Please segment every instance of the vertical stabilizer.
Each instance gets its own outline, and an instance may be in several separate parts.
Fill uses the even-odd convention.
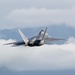
[[[27,45],[28,41],[27,37],[24,35],[20,29],[18,29],[19,32],[22,38],[26,45]]]
[[[47,31],[47,28],[46,28],[42,37],[42,40],[44,40],[45,35]]]

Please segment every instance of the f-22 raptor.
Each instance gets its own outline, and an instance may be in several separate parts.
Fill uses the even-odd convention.
[[[23,45],[32,47],[35,46],[41,46],[45,44],[49,44],[47,43],[54,41],[63,40],[65,39],[54,38],[50,37],[47,32],[47,27],[45,30],[41,30],[38,35],[33,37],[29,39],[24,35],[20,29],[18,29],[19,32],[23,40],[24,41],[15,42],[9,43],[6,45],[10,44],[14,44],[12,45],[18,46]]]

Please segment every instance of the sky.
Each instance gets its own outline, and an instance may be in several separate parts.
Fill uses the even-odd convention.
[[[75,0],[0,0],[0,30],[5,29],[22,28],[34,28],[41,27],[46,26],[44,27],[51,26],[59,26],[64,25],[73,28],[75,28]],[[62,44],[44,45],[40,47],[26,47],[22,46],[18,47],[11,47],[10,45],[6,46],[3,45],[3,44],[16,41],[10,38],[9,40],[1,39],[0,40],[0,68],[3,67],[4,67],[10,70],[17,71],[37,70],[66,70],[75,69],[75,37],[71,36],[72,37],[68,37],[67,41]],[[0,37],[2,37],[1,35]]]
[[[13,28],[17,28],[15,27],[19,28],[36,27],[44,26],[55,25],[61,25],[66,24],[64,25],[69,26],[75,28],[75,20],[74,22],[75,16],[75,1],[73,0],[60,0],[62,1],[58,0],[0,0],[0,29],[4,29],[9,28],[7,29]]]

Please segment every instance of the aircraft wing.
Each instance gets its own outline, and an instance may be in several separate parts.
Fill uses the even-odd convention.
[[[50,42],[57,41],[61,41],[65,39],[56,38],[48,37],[47,36],[44,40],[46,41],[44,42]]]
[[[8,45],[13,44],[11,45],[17,46],[24,45],[26,43],[24,41],[20,41],[18,42],[13,42],[5,44],[3,45]]]

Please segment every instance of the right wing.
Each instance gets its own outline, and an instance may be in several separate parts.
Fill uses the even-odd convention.
[[[45,37],[45,42],[50,42],[57,41],[61,41],[65,39],[56,38],[48,37],[46,39]]]

